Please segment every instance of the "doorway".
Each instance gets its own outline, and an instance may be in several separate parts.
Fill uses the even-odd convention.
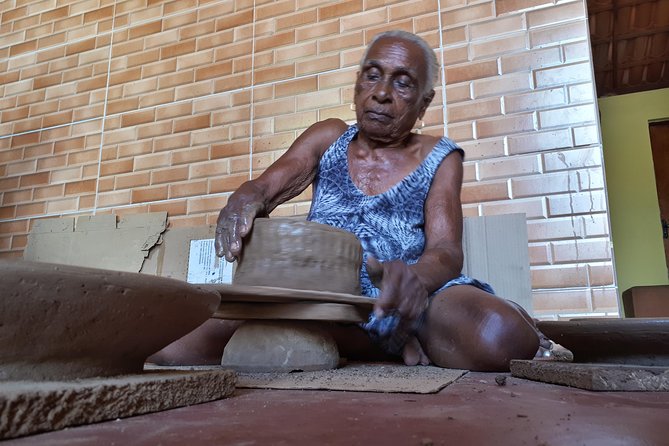
[[[665,257],[669,278],[669,120],[649,123],[649,129],[655,176],[661,220],[663,238]]]

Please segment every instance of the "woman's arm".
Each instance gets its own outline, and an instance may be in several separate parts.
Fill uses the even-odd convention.
[[[462,157],[459,152],[454,152],[445,158],[438,169],[427,197],[425,205],[425,249],[417,264],[409,265],[399,260],[381,263],[372,258],[367,261],[367,270],[374,284],[382,290],[375,304],[375,314],[380,317],[390,311],[398,311],[405,323],[412,324],[428,306],[428,296],[448,281],[458,276],[461,272],[463,262],[462,241],[462,216],[460,194],[462,179]]]
[[[445,158],[437,171],[425,203],[425,248],[421,257],[418,262],[410,267],[421,281],[430,294],[437,290],[448,281],[460,275],[463,265],[462,235],[463,227],[463,220],[460,195],[462,186],[463,174],[462,155],[458,152],[453,152]]]
[[[336,119],[329,119],[314,124],[302,133],[285,153],[256,179],[245,182],[230,196],[226,205],[218,215],[215,243],[217,256],[225,256],[227,261],[232,261],[242,252],[242,239],[250,232],[254,219],[258,216],[267,215],[280,204],[298,195],[313,181],[317,173],[320,158],[330,145],[348,128],[343,121]]]

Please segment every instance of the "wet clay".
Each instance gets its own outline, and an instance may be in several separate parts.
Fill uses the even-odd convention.
[[[214,291],[208,290],[177,280],[141,274],[35,262],[0,260],[0,374],[0,380],[56,380],[110,376],[141,372],[145,358],[194,329],[210,317],[219,305],[220,295]]]
[[[255,219],[251,233],[244,241],[243,251],[233,279],[233,284],[287,288],[343,293],[360,295],[359,277],[362,260],[362,249],[358,238],[347,231],[318,223],[287,218]]]
[[[242,372],[281,372],[325,370],[335,368],[339,361],[339,354],[336,342],[330,333],[317,323],[302,321],[253,321],[243,325],[235,332],[225,348],[221,363],[224,367]]]

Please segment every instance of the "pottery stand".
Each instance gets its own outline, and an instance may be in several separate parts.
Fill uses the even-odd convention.
[[[252,232],[244,241],[244,249],[237,265],[232,286],[222,285],[215,289],[221,294],[221,305],[214,317],[226,319],[246,320],[226,345],[222,360],[222,366],[243,372],[311,371],[335,368],[339,361],[337,345],[332,337],[324,328],[324,322],[365,322],[372,307],[371,299],[360,297],[359,277],[362,260],[362,250],[359,240],[351,233],[334,227],[313,222],[288,218],[261,218],[254,221]]]
[[[324,323],[335,322],[357,323],[366,321],[373,305],[373,299],[343,294],[263,287],[218,285],[215,289],[221,293],[222,303],[213,317],[246,321],[234,334],[225,348],[221,364],[227,368],[242,372],[280,372],[324,370],[336,368],[339,362],[339,354],[335,340],[324,327]]]

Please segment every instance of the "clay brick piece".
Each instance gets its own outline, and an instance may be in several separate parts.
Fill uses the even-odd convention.
[[[512,360],[510,366],[512,376],[595,391],[669,391],[669,368],[656,366],[643,366],[612,364],[576,363],[570,363],[536,360]]]
[[[3,382],[0,388],[0,440],[60,429],[70,426],[87,424],[207,402],[228,397],[235,391],[236,374],[229,370],[211,370],[207,371],[155,371],[137,375],[128,375],[109,378],[95,378],[73,381],[17,381]]]

